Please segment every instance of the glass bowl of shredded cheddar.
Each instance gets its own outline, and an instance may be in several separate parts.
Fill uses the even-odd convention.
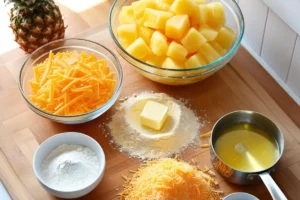
[[[51,42],[41,47],[31,54],[24,63],[20,71],[19,78],[19,88],[30,109],[39,115],[54,121],[66,124],[74,124],[83,123],[94,119],[98,117],[110,108],[115,102],[120,94],[123,76],[122,69],[117,57],[107,48],[95,42],[87,40],[74,38],[70,39],[64,39]]]

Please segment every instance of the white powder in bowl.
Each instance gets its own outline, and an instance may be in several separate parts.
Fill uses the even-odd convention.
[[[42,172],[41,177],[46,184],[50,187],[57,190],[64,191],[72,191],[80,189],[86,187],[96,180],[98,174],[100,170],[100,165],[98,157],[94,151],[91,148],[79,145],[64,144],[59,146],[48,155],[45,159],[42,164]]]
[[[129,98],[121,104],[108,126],[114,142],[119,147],[120,151],[128,152],[130,156],[144,159],[166,157],[179,152],[191,144],[199,133],[200,125],[198,119],[192,110],[186,107],[184,103],[169,96],[163,93],[154,93],[146,92]],[[168,118],[161,131],[156,131],[145,127],[141,125],[139,120],[140,114],[148,100],[152,100],[167,105],[169,109],[168,114]]]

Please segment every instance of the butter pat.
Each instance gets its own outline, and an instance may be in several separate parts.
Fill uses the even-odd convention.
[[[146,104],[140,116],[140,123],[144,126],[160,131],[163,126],[167,118],[168,114],[168,106],[165,105],[154,101],[149,100]]]

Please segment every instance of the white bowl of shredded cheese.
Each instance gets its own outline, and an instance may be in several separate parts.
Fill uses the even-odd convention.
[[[92,191],[99,183],[103,177],[105,166],[105,156],[103,150],[96,140],[84,134],[73,132],[67,132],[54,135],[42,143],[35,153],[33,160],[33,169],[36,176],[41,185],[45,188],[46,191],[55,196],[68,199],[81,197]]]

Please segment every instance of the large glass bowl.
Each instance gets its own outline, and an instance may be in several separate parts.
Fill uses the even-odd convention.
[[[49,43],[41,47],[33,52],[27,59],[24,63],[20,71],[19,78],[19,88],[22,95],[26,101],[30,109],[34,111],[36,114],[54,121],[66,124],[77,124],[86,122],[94,119],[98,117],[108,110],[115,102],[120,94],[123,76],[122,68],[119,61],[115,55],[108,49],[100,44],[92,41],[82,39],[73,38],[67,39],[57,40]],[[105,104],[98,108],[90,112],[78,115],[68,116],[64,116],[52,114],[44,111],[35,106],[35,104],[28,97],[32,92],[28,82],[34,76],[32,68],[37,64],[43,62],[48,56],[50,49],[54,53],[60,52],[71,51],[75,50],[79,52],[82,51],[86,52],[90,54],[94,54],[100,59],[105,58],[109,67],[111,72],[116,72],[115,78],[116,82],[113,95]]]
[[[210,76],[227,64],[230,61],[237,51],[242,39],[244,32],[244,19],[241,10],[235,0],[206,0],[209,2],[221,2],[224,6],[226,18],[226,26],[232,28],[236,35],[236,38],[232,47],[225,55],[212,63],[194,68],[188,69],[166,69],[156,66],[150,65],[136,58],[131,55],[123,48],[118,40],[117,32],[117,28],[119,25],[119,14],[123,6],[129,5],[136,0],[116,0],[113,4],[110,11],[109,18],[109,30],[112,37],[115,43],[117,51],[121,56],[133,66],[135,67],[136,71],[149,79],[163,84],[174,85],[185,85],[194,83],[202,80]]]

